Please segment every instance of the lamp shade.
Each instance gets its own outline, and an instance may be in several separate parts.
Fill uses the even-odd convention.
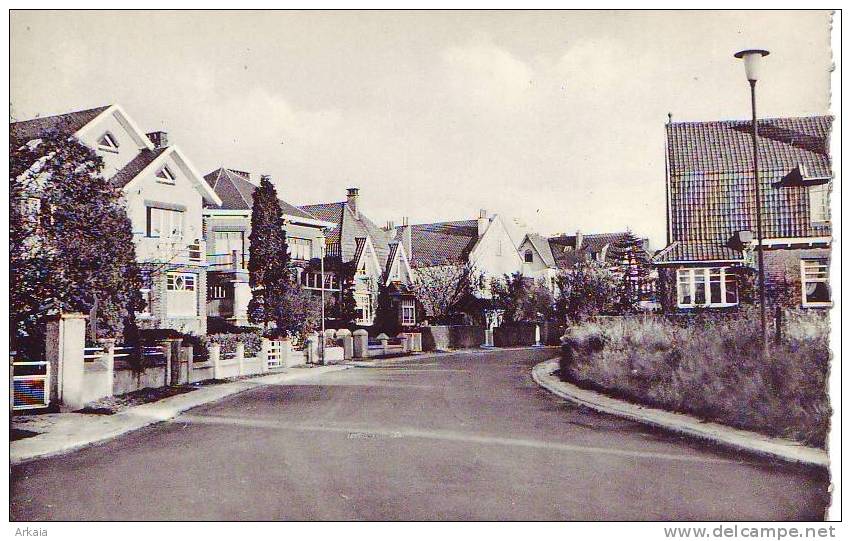
[[[757,81],[759,78],[759,73],[761,61],[761,58],[768,55],[770,51],[757,49],[750,49],[738,52],[733,55],[737,58],[743,59],[745,68],[746,76],[749,81]]]

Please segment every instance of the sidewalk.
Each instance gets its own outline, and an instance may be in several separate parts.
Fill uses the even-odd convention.
[[[105,441],[140,428],[170,419],[189,409],[233,395],[259,386],[282,384],[326,373],[349,369],[346,365],[289,368],[284,372],[226,383],[203,386],[191,392],[170,397],[154,402],[132,407],[113,415],[106,415],[71,413],[61,413],[37,415],[17,415],[12,417],[11,428],[39,432],[38,435],[10,442],[10,463],[13,465],[32,460],[64,453],[96,443]]]
[[[825,450],[806,446],[791,440],[772,437],[715,423],[702,421],[701,419],[684,414],[646,407],[617,399],[561,381],[556,374],[559,367],[558,358],[537,364],[532,371],[532,377],[534,381],[549,391],[563,398],[598,411],[678,433],[694,437],[727,447],[789,462],[829,468],[829,457]]]

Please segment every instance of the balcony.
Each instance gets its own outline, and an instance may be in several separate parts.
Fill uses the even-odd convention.
[[[135,249],[138,262],[146,263],[168,263],[178,265],[206,265],[206,245],[204,241],[196,240],[189,241],[181,239],[173,239],[146,237],[137,237]]]
[[[244,252],[238,250],[234,250],[230,253],[212,254],[207,254],[208,270],[213,271],[247,271],[248,257]]]

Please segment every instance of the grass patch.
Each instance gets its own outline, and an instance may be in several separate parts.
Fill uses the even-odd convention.
[[[769,435],[793,439],[805,444],[824,448],[829,426],[831,411],[827,389],[830,356],[829,345],[829,323],[825,311],[794,311],[787,314],[783,338],[780,343],[771,342],[764,358],[759,343],[759,317],[750,311],[742,311],[733,315],[704,315],[688,319],[641,316],[601,319],[571,328],[567,335],[568,352],[563,352],[562,377],[579,385],[645,405],[693,415],[703,419]]]

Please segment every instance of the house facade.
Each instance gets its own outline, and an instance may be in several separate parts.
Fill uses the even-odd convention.
[[[380,283],[384,277],[391,251],[388,232],[379,227],[362,213],[359,203],[359,188],[347,188],[346,201],[314,204],[299,207],[304,211],[323,221],[332,224],[327,233],[327,243],[325,275],[327,291],[341,303],[346,289],[352,290],[358,313],[356,324],[368,327],[374,325]],[[318,280],[318,269],[314,268],[302,277],[302,281]]]
[[[251,290],[249,285],[248,262],[250,251],[251,216],[254,192],[259,185],[252,177],[251,173],[222,167],[208,174],[204,177],[222,201],[220,205],[206,204],[203,210],[204,233],[207,249],[208,271],[208,315],[238,326],[248,325],[248,305],[251,299]],[[325,239],[324,230],[334,227],[334,223],[323,221],[280,199],[290,259],[297,272],[296,278],[306,289],[319,291],[321,284],[317,273],[309,271],[311,261],[320,257]],[[325,287],[330,291],[339,291],[339,283],[328,282]]]
[[[755,185],[752,171],[753,153],[750,121],[667,123],[667,165],[666,178],[668,243],[653,259],[660,272],[660,290],[664,290],[663,306],[668,310],[692,310],[696,308],[728,308],[737,306],[752,288],[757,261],[757,233]],[[832,118],[827,116],[763,119],[758,124],[760,202],[763,225],[763,244],[767,296],[775,303],[808,308],[831,307],[829,268],[832,233],[828,200],[832,179],[828,142]]]
[[[9,128],[15,136],[23,140],[37,139],[44,130],[59,130],[70,134],[102,156],[105,166],[102,174],[123,191],[126,210],[132,225],[136,256],[142,270],[144,309],[136,315],[139,328],[169,328],[187,333],[200,335],[206,332],[206,291],[207,269],[201,212],[204,203],[220,204],[219,198],[180,149],[169,144],[167,132],[144,133],[118,104],[13,123]]]
[[[478,301],[474,310],[469,310],[468,316],[472,321],[483,322],[491,327],[498,325],[498,314],[488,305],[491,298],[490,280],[523,271],[523,262],[515,244],[500,216],[496,214],[489,216],[483,209],[476,219],[411,225],[404,224],[396,229],[396,236],[409,256],[414,282],[424,269],[450,265],[457,266],[469,264],[484,278],[482,287],[474,293]]]

